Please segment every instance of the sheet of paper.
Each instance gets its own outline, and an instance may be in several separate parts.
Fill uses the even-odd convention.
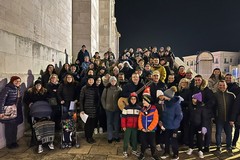
[[[80,112],[80,117],[85,124],[87,120],[88,119],[88,115],[84,113],[82,115]]]
[[[76,102],[72,101],[71,100],[69,110],[75,110],[75,103]]]

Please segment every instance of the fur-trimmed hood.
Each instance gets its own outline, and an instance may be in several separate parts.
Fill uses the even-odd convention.
[[[202,79],[202,83],[200,87],[200,90],[204,90],[208,85],[208,81],[204,79]]]

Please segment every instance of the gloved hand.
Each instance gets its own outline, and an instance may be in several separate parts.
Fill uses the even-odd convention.
[[[207,128],[206,127],[202,127],[201,131],[204,136],[207,132]]]

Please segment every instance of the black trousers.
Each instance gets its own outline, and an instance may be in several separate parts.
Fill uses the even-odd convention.
[[[95,122],[96,118],[91,118],[89,116],[84,127],[85,135],[85,136],[87,139],[92,138],[95,126]]]
[[[156,148],[155,139],[155,132],[140,132],[141,149],[141,153],[144,154],[145,150],[150,146],[152,156],[155,155]]]
[[[198,126],[190,125],[189,141],[189,147],[193,149],[194,147],[194,135],[198,136],[197,137],[197,142],[198,150],[201,151],[202,151],[202,149],[204,141],[204,136],[201,132],[201,126]]]
[[[17,139],[17,124],[14,120],[14,122],[8,121],[10,122],[5,123],[5,133],[6,145],[10,145],[14,143],[16,143]]]
[[[164,132],[165,148],[165,153],[171,154],[170,153],[170,145],[172,146],[172,150],[175,156],[176,154],[178,157],[178,150],[179,152],[178,147],[179,149],[178,144],[178,134],[177,130],[171,129],[166,129]]]

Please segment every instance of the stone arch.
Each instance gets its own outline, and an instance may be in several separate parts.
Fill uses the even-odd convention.
[[[210,53],[212,52],[206,51],[202,51],[204,52],[200,52],[196,58],[196,67],[197,73],[203,76],[203,77],[208,79],[212,72],[213,64],[214,60],[214,56]]]

